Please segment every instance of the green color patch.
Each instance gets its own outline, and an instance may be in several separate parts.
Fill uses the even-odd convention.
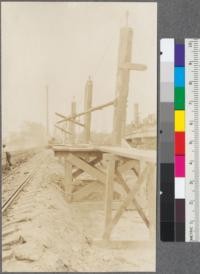
[[[185,108],[185,88],[183,87],[177,87],[176,86],[175,91],[174,106],[175,110],[184,110]]]

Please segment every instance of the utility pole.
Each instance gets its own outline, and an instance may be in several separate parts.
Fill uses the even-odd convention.
[[[49,95],[48,86],[46,86],[46,133],[48,137],[49,135]]]

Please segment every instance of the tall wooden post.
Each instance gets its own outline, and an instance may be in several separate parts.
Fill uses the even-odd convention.
[[[128,27],[125,27],[120,30],[120,39],[118,55],[118,69],[117,73],[116,96],[116,100],[114,113],[113,136],[113,141],[114,145],[121,145],[122,136],[123,136],[125,128],[126,118],[126,112],[127,102],[129,83],[129,69],[122,67],[126,64],[130,64],[131,60],[132,38],[132,29]]]
[[[69,130],[71,133],[69,136],[70,143],[73,144],[75,143],[75,123],[73,122],[73,118],[72,121],[69,121]],[[74,100],[71,105],[71,114],[73,117],[76,113],[76,103]]]
[[[84,111],[88,111],[92,106],[92,98],[93,88],[93,84],[90,78],[90,76],[88,80],[86,83],[85,90],[84,107]],[[89,143],[90,142],[90,138],[91,122],[91,112],[84,115],[84,141],[85,143]]]
[[[141,64],[135,64],[131,63],[132,45],[132,40],[133,32],[130,27],[126,26],[120,30],[120,39],[118,55],[118,68],[117,73],[116,94],[116,98],[114,114],[113,129],[113,145],[121,145],[123,135],[124,137],[126,122],[126,113],[127,101],[129,86],[129,78],[130,70],[135,70],[142,71],[146,69],[146,66]],[[128,25],[128,19],[127,22]]]

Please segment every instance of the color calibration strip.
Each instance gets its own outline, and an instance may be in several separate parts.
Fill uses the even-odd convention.
[[[174,161],[175,189],[175,214],[174,241],[185,241],[185,48],[183,43],[175,43],[175,59],[174,76],[175,80],[174,83],[174,115],[175,119],[174,128],[175,132],[174,139]]]
[[[174,241],[175,238],[174,233],[174,216],[175,218],[174,209],[174,39],[162,39],[160,45],[161,54],[160,57],[161,62],[160,65],[160,98],[159,123],[160,127],[159,150],[160,174],[160,188],[161,192],[160,199],[160,224],[161,240],[166,241]]]
[[[185,44],[178,42],[173,39],[162,39],[160,43],[161,54],[160,59],[160,119],[159,123],[160,127],[159,150],[160,174],[160,224],[161,240],[166,241],[200,241],[200,183],[199,179],[200,169],[199,163],[200,157],[200,151],[199,147],[200,143],[200,39],[186,39]]]

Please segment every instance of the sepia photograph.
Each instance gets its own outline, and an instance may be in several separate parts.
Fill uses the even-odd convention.
[[[151,2],[1,2],[1,98],[2,136],[1,148],[2,194],[2,270],[6,272],[123,272],[127,271],[152,272],[156,270],[156,182],[157,128],[157,4]]]

